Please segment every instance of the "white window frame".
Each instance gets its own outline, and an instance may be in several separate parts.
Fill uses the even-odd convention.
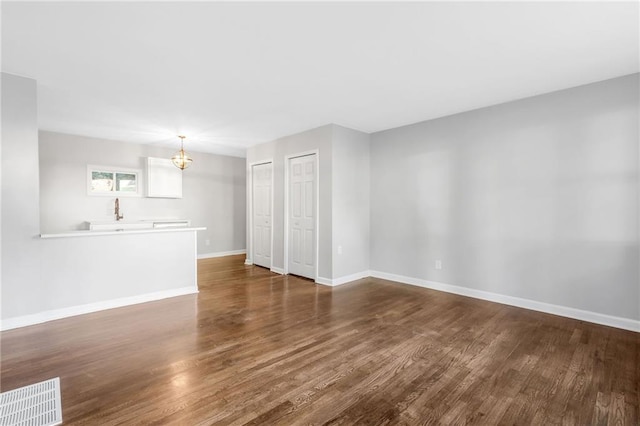
[[[108,197],[118,196],[119,197],[141,197],[143,187],[141,179],[142,179],[142,169],[136,169],[113,166],[91,165],[87,165],[87,193],[89,196]],[[119,173],[134,174],[136,177],[136,192],[115,191],[117,190],[106,192],[96,192],[92,191],[92,172],[105,172],[114,173],[114,179],[116,174]]]

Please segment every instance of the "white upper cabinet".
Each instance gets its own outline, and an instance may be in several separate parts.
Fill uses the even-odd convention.
[[[147,197],[166,198],[182,198],[182,171],[175,166],[170,159],[149,157],[147,159]]]

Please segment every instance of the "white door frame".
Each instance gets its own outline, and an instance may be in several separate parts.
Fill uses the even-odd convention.
[[[272,158],[254,162],[249,164],[249,180],[248,184],[249,188],[248,212],[249,234],[249,245],[245,262],[246,265],[253,265],[253,247],[254,243],[253,226],[253,167],[257,165],[267,164],[271,164],[271,186],[270,201],[271,209],[270,207],[271,221],[271,235],[270,248],[271,252],[270,259],[270,269],[273,269],[273,242],[274,238],[273,234],[274,224],[273,216],[274,208],[274,163]]]
[[[315,270],[313,279],[317,282],[318,278],[319,260],[319,185],[320,179],[319,156],[319,149],[306,151],[284,156],[285,167],[284,192],[284,273],[285,275],[289,273],[289,267],[288,263],[289,257],[289,192],[290,178],[289,173],[291,159],[315,154],[315,169],[316,173],[315,178],[315,255]]]

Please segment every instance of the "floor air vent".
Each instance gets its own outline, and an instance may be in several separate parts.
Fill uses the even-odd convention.
[[[62,424],[62,416],[60,390],[60,377],[34,384],[3,393],[0,393],[0,425],[5,426],[50,426]]]

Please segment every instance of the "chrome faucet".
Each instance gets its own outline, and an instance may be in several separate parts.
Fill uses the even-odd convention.
[[[117,197],[115,200],[115,213],[116,221],[118,221],[124,218],[124,216],[120,214],[120,211],[119,200]]]

